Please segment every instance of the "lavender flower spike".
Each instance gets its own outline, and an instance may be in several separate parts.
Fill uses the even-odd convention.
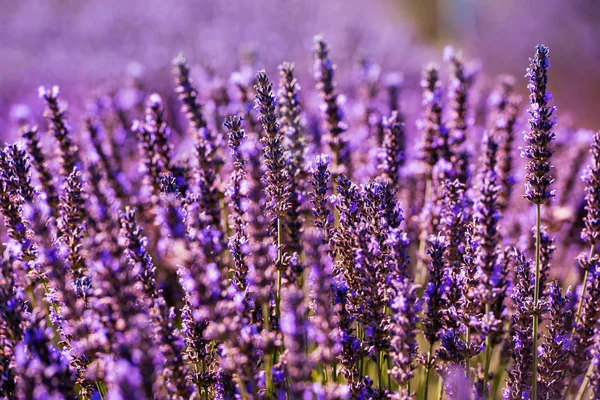
[[[392,182],[394,189],[400,190],[400,169],[405,163],[406,156],[405,151],[406,144],[405,140],[404,123],[398,111],[393,111],[390,117],[386,121],[384,118],[384,132],[383,147],[380,158],[379,168],[386,177]]]
[[[593,247],[600,239],[600,207],[597,205],[600,204],[600,130],[594,134],[593,142],[591,148],[592,158],[592,162],[583,176],[583,179],[586,184],[586,197],[586,204],[585,208],[586,214],[584,221],[585,226],[581,234],[581,238]]]
[[[342,134],[348,129],[346,125],[343,121],[344,114],[340,104],[339,97],[335,90],[336,86],[334,76],[335,66],[329,57],[329,49],[321,34],[314,37],[315,46],[314,57],[314,76],[317,83],[316,87],[320,91],[323,103],[323,108],[326,119],[326,125],[327,133],[326,140],[333,154],[333,162],[336,169],[336,174],[338,169],[347,170],[349,175],[350,162],[346,140]]]
[[[59,104],[58,98],[59,92],[58,86],[53,86],[50,90],[43,87],[39,87],[39,94],[46,104],[46,108],[44,115],[50,123],[50,128],[59,145],[60,153],[60,158],[63,176],[68,176],[73,170],[77,166],[81,167],[80,163],[79,148],[73,143],[71,129],[65,117],[66,107]]]
[[[283,144],[283,135],[280,128],[275,110],[276,100],[272,90],[272,84],[269,80],[264,70],[257,72],[256,79],[257,83],[255,87],[257,93],[255,97],[256,108],[261,114],[260,118],[265,134],[261,140],[264,146],[264,156],[267,169],[264,179],[266,184],[266,191],[268,199],[268,207],[275,217],[280,218],[284,216],[289,206],[289,198],[290,194],[289,181],[289,172],[286,167],[286,162]]]
[[[240,148],[246,139],[246,133],[241,127],[242,118],[238,116],[231,116],[225,120],[224,125],[229,131],[229,138],[228,142],[233,162],[234,169],[230,178],[230,183],[227,189],[227,193],[230,199],[232,211],[230,216],[235,234],[229,238],[229,247],[234,265],[231,271],[233,283],[239,291],[244,291],[247,287],[247,276],[248,272],[247,255],[248,238],[246,231],[246,222],[244,218],[247,197],[243,187],[246,181],[246,176],[245,167],[246,161]]]
[[[509,376],[503,398],[514,400],[526,398],[530,398],[532,386],[533,340],[533,331],[532,327],[533,317],[533,306],[534,288],[532,284],[533,279],[530,263],[521,252],[516,251],[515,258],[515,265],[516,271],[515,284],[511,296],[515,310],[511,319],[511,326],[514,332],[512,339],[512,345],[511,352],[514,363],[508,373]]]
[[[550,173],[550,161],[553,151],[549,146],[555,135],[552,130],[556,123],[554,114],[556,110],[555,106],[550,106],[548,102],[552,100],[552,94],[546,90],[548,77],[549,59],[549,49],[543,45],[537,45],[535,57],[530,60],[530,66],[527,70],[526,76],[529,80],[528,88],[530,92],[530,107],[528,111],[531,116],[529,123],[530,131],[523,134],[528,144],[521,152],[521,156],[530,160],[527,166],[525,198],[535,204],[544,204],[554,196],[554,191],[550,190],[553,179]]]

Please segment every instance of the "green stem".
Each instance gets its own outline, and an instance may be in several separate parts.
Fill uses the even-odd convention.
[[[532,399],[537,399],[537,365],[538,361],[537,346],[537,339],[539,319],[537,308],[539,298],[540,280],[540,260],[541,238],[541,205],[536,203],[536,243],[535,276],[534,299],[533,333],[533,347],[532,351],[533,353],[532,376]]]
[[[483,393],[484,399],[488,397],[488,391],[487,387],[489,374],[489,369],[492,351],[492,346],[489,334],[485,338],[486,345],[485,356],[485,363],[483,381]],[[489,312],[490,307],[487,303],[485,307],[486,311],[486,316]]]
[[[381,351],[377,351],[376,356],[376,364],[378,380],[378,384],[379,388],[383,388],[382,370],[381,359]]]
[[[359,365],[360,379],[362,380],[364,376],[364,350],[362,346],[362,344],[364,337],[364,332],[359,323],[357,323],[357,335],[359,339],[361,346],[361,352]]]
[[[337,382],[337,362],[334,361],[332,368],[332,374],[333,382]]]
[[[470,358],[467,358],[466,363],[466,373],[465,375],[468,381],[470,382]],[[467,326],[466,329],[465,341],[467,345],[468,347],[470,343],[470,326]]]
[[[278,249],[277,260],[277,264],[279,264],[283,257],[283,249],[282,245],[283,241],[283,229],[281,219],[279,216],[277,219],[277,243]],[[282,270],[278,269],[278,278],[276,298],[276,313],[277,321],[279,321],[280,315],[281,290],[282,282],[282,276],[281,271]]]
[[[428,400],[429,383],[430,377],[431,363],[433,348],[433,343],[430,343],[430,347],[428,353],[426,370],[425,385],[424,396],[424,400]]]
[[[438,400],[442,400],[444,393],[444,383],[443,378],[440,377],[439,384]]]
[[[583,399],[589,383],[590,379],[590,374],[591,374],[594,367],[594,366],[591,362],[586,373],[583,380],[577,395],[576,400],[581,400]]]
[[[272,384],[272,356],[269,351],[269,353],[265,353],[265,387],[267,394],[267,398],[272,398],[273,389]],[[263,305],[263,318],[265,326],[266,331],[270,331],[270,326],[269,319],[270,321],[269,309],[269,305],[267,301]]]
[[[386,370],[387,377],[387,381],[388,389],[392,390],[392,382],[390,373],[388,371],[392,369],[391,359],[388,354],[387,359],[387,372]]]

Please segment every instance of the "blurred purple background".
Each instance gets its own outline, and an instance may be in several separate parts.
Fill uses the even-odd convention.
[[[11,103],[22,102],[39,105],[36,99],[38,85],[58,84],[72,108],[77,106],[77,100],[87,98],[91,88],[123,77],[134,61],[144,66],[145,76],[158,86],[171,85],[170,61],[181,50],[191,62],[219,69],[219,75],[225,78],[237,68],[240,49],[255,46],[258,53],[258,66],[273,72],[281,60],[296,60],[299,72],[310,73],[312,36],[322,32],[332,47],[332,55],[340,70],[340,79],[350,78],[358,56],[368,56],[382,65],[384,70],[402,69],[407,77],[407,86],[417,89],[420,67],[428,60],[441,61],[443,46],[450,44],[463,48],[468,58],[478,57],[483,62],[483,84],[499,73],[506,72],[521,78],[536,44],[542,42],[550,47],[553,65],[550,86],[559,110],[559,124],[568,123],[570,113],[577,126],[593,128],[599,126],[600,48],[600,3],[594,0],[566,2],[561,0],[503,1],[450,0],[373,0],[249,0],[215,1],[114,0],[94,1],[65,0],[61,1],[0,1],[0,130],[7,131]],[[520,88],[525,95],[525,79]]]

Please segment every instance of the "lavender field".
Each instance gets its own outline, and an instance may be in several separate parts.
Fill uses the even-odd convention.
[[[291,399],[535,399],[600,399],[600,131],[587,128],[600,125],[594,91],[600,55],[559,38],[561,30],[538,31],[545,23],[515,18],[513,36],[492,51],[493,14],[511,7],[480,9],[456,5],[452,10],[428,0],[424,9],[386,0],[368,6],[360,2],[235,2],[229,5],[202,2],[174,7],[151,1],[146,9],[136,0],[83,5],[69,0],[60,6],[47,4],[32,9],[0,3],[0,34],[5,38],[0,86],[0,199],[2,250],[0,261],[0,399]],[[564,13],[564,21],[580,24],[571,36],[592,38],[596,32],[582,15],[597,10],[581,6]],[[421,22],[433,4],[437,4],[436,29]],[[540,15],[557,17],[563,10],[555,0]]]

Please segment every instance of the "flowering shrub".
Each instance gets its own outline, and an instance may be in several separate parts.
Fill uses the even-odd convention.
[[[539,44],[527,70],[530,116],[523,143],[517,138],[522,100],[511,77],[502,77],[483,108],[474,101],[476,71],[451,47],[444,52],[450,78],[445,86],[440,65],[427,64],[422,75],[422,110],[417,122],[419,139],[416,146],[405,113],[401,74],[391,72],[382,79],[380,67],[369,60],[361,60],[358,80],[347,85],[350,96],[342,96],[328,44],[317,35],[314,50],[314,78],[320,99],[320,113],[301,89],[293,62],[280,64],[278,91],[270,77],[247,56],[227,84],[217,76],[198,84],[184,56],[174,58],[175,91],[187,123],[178,118],[168,96],[148,92],[143,79],[93,98],[76,131],[57,87],[39,89],[46,123],[35,127],[25,111],[16,122],[21,140],[0,150],[0,203],[7,240],[0,267],[0,394],[8,399],[216,399],[479,399],[498,398],[515,399],[600,398],[600,334],[596,328],[600,310],[600,267],[595,245],[600,237],[600,133],[580,132],[569,152],[555,138],[556,114],[548,87],[549,50]],[[589,146],[592,156],[584,175],[584,188],[575,183]],[[582,249],[574,275],[564,266]],[[567,169],[558,171],[556,184],[551,163],[566,162]],[[514,158],[519,143],[526,166]]]

